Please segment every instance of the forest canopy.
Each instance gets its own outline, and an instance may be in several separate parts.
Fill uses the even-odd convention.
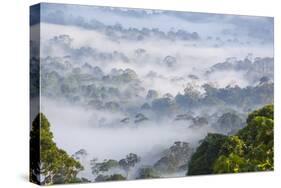
[[[189,163],[189,169],[187,175],[226,173],[232,173],[256,171],[269,171],[274,169],[274,149],[273,147],[274,143],[273,137],[274,133],[273,129],[274,125],[274,107],[272,104],[264,106],[264,107],[249,114],[247,120],[247,126],[234,135],[226,136],[215,134],[209,134],[202,142],[193,155]]]

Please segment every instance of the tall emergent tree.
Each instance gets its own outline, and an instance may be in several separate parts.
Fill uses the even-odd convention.
[[[30,136],[30,160],[31,158],[30,167],[30,177],[33,182],[46,185],[65,183],[73,183],[81,181],[76,177],[79,171],[81,171],[83,168],[80,163],[70,156],[63,150],[57,147],[56,143],[53,140],[53,135],[50,129],[50,124],[44,114],[39,113],[33,122],[31,131]]]
[[[141,159],[140,158],[137,154],[131,153],[129,153],[126,157],[125,159],[122,159],[119,161],[119,165],[127,172],[127,176],[128,176],[130,169],[135,166],[138,162],[140,162]]]

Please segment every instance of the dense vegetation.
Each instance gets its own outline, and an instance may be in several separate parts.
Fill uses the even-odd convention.
[[[132,175],[137,179],[142,179],[159,178],[163,175],[166,175],[179,172],[183,172],[187,170],[187,163],[191,156],[193,150],[188,143],[184,142],[177,141],[170,147],[162,152],[161,153],[158,160],[153,164],[149,165],[143,165],[140,157],[136,154],[130,153],[124,158],[118,161],[113,159],[107,159],[97,163],[97,159],[91,160],[91,164],[92,174],[96,177],[94,181],[109,181],[114,179],[112,178],[119,178],[116,180],[129,179]],[[87,155],[83,149],[74,154],[74,158],[78,159],[84,155]]]
[[[168,150],[166,155],[150,167],[143,167],[139,169],[137,179],[155,178],[162,177],[158,174],[164,172],[170,173],[178,171],[180,169],[185,169],[188,162],[188,170],[187,175],[246,172],[255,171],[264,171],[273,170],[273,156],[274,152],[273,147],[273,126],[274,114],[273,105],[267,105],[260,109],[253,112],[248,115],[246,127],[239,130],[236,134],[227,136],[215,133],[209,133],[201,143],[194,153],[191,155],[192,150],[189,148],[188,143],[177,142]],[[80,179],[76,176],[83,168],[81,164],[76,160],[78,155],[70,157],[64,150],[58,148],[53,139],[53,135],[50,129],[50,124],[44,114],[40,113],[33,122],[31,134],[31,177],[32,181],[42,184],[47,185],[65,183],[88,182],[85,178]],[[101,163],[94,163],[93,169],[93,174],[97,174],[96,181],[126,180],[129,172],[141,159],[136,154],[130,153],[125,158],[118,161],[112,159],[106,160]],[[107,172],[113,168],[117,168],[122,169],[127,173],[123,174],[116,174],[108,175],[102,173]],[[78,151],[81,156],[84,152],[86,156],[86,151]],[[39,151],[40,156],[36,154],[36,150]]]
[[[138,171],[139,177],[138,175],[137,179],[145,179],[158,178],[160,177],[154,169],[150,167],[146,167],[139,169],[139,173]]]
[[[50,124],[44,114],[40,113],[33,122],[32,127],[30,140],[31,154],[31,179],[32,181],[40,184],[47,185],[65,183],[74,183],[84,181],[76,177],[79,171],[84,170],[80,163],[73,158],[68,155],[65,151],[57,147],[56,143],[53,140],[53,134],[50,129]]]
[[[145,78],[141,77],[135,70],[129,68],[123,69],[112,68],[109,72],[104,71],[102,66],[94,66],[88,63],[75,64],[56,58],[47,57],[42,59],[41,74],[42,96],[54,98],[63,98],[72,103],[81,104],[93,109],[102,110],[108,110],[112,112],[131,110],[132,106],[124,105],[123,101],[140,101],[142,107],[138,106],[134,106],[134,110],[145,109],[157,114],[171,114],[175,112],[184,111],[199,107],[214,106],[232,106],[240,108],[244,111],[248,111],[259,106],[273,102],[273,83],[272,79],[273,71],[273,59],[267,58],[260,58],[251,62],[246,58],[242,63],[236,62],[231,67],[237,64],[245,66],[250,64],[246,70],[249,72],[245,76],[248,83],[253,83],[245,87],[238,86],[240,84],[231,83],[225,87],[217,87],[216,82],[210,82],[200,85],[201,89],[190,83],[185,85],[183,89],[174,95],[167,93],[161,93],[151,88],[146,88],[142,81],[144,79],[160,79],[155,72],[149,72]],[[213,74],[224,69],[217,65],[216,68],[210,67],[211,71],[192,80],[195,84],[199,80],[204,80]],[[269,72],[260,73],[260,70],[263,70],[264,64],[269,64]],[[37,69],[36,64],[37,59],[33,59],[32,69],[35,75]],[[197,77],[196,75],[189,75],[187,78],[183,76],[179,77],[180,80]],[[32,88],[38,88],[36,82],[31,84]],[[241,71],[241,68],[232,68],[236,71]],[[174,78],[170,78],[170,82],[175,83]],[[162,78],[167,75],[161,75]],[[37,91],[33,89],[34,94]],[[247,78],[251,76],[255,78]]]
[[[139,156],[133,153],[129,153],[124,159],[120,159],[119,161],[112,159],[106,160],[106,159],[102,162],[96,162],[97,159],[95,159],[91,160],[91,164],[92,174],[97,176],[96,179],[96,181],[104,181],[111,180],[110,176],[104,174],[108,174],[109,171],[113,169],[118,169],[119,173],[123,172],[123,174],[119,174],[120,175],[123,175],[124,179],[129,176],[130,171],[136,164],[140,162],[140,160],[141,160]],[[118,174],[112,174],[114,175],[118,175]],[[119,177],[117,176],[112,176],[115,177]]]
[[[35,34],[38,30],[37,22],[44,31],[40,37],[34,36],[30,38],[30,87],[31,117],[37,117],[33,124],[31,134],[31,178],[33,182],[46,185],[79,182],[92,182],[172,177],[190,175],[273,170],[273,106],[267,106],[248,115],[252,111],[274,102],[274,78],[273,19],[253,19],[223,15],[184,13],[153,10],[141,10],[98,7],[72,7],[72,5],[58,5],[40,4],[36,12],[42,17],[41,21],[31,19],[31,31]],[[162,24],[164,17],[170,20],[169,24]],[[36,115],[40,111],[48,116],[51,125],[43,114]],[[218,24],[220,29],[211,30],[202,28],[217,28]],[[243,52],[238,54],[236,50],[242,48]],[[74,15],[72,10],[80,10]],[[153,18],[153,29],[150,21]]]
[[[218,134],[208,134],[201,144],[197,149],[195,153],[193,154],[189,164],[188,170],[188,174],[186,175],[192,175],[209,174],[213,172],[212,167],[213,169],[213,164],[217,157],[218,157],[219,151],[226,137],[226,136]]]
[[[273,138],[274,114],[273,105],[268,105],[251,113],[247,119],[247,126],[239,131],[237,134],[229,136],[225,136],[217,134],[209,134],[202,142],[193,155],[189,163],[189,169],[187,175],[207,174],[218,173],[230,173],[274,170],[274,165],[273,156],[274,152],[273,145]]]
[[[120,174],[114,174],[112,175],[102,175],[96,176],[98,177],[94,180],[97,182],[104,181],[113,181],[126,180],[126,178]]]

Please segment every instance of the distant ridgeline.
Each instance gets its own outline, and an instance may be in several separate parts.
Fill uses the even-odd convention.
[[[236,135],[226,136],[219,134],[210,134],[203,140],[190,160],[187,175],[213,174],[226,173],[248,172],[259,171],[270,171],[274,169],[274,158],[273,137],[274,133],[273,129],[274,125],[274,105],[268,105],[253,112],[247,117],[247,126],[240,130]]]
[[[165,172],[170,173],[179,170],[188,170],[187,175],[213,174],[261,171],[270,171],[274,169],[273,129],[274,125],[274,105],[267,105],[262,108],[253,112],[248,115],[246,127],[242,128],[234,135],[227,136],[219,134],[209,133],[201,142],[199,146],[193,154],[188,143],[181,142],[177,142],[165,152],[167,153],[152,166],[146,166],[138,168],[138,175],[135,179],[157,178],[162,177],[160,172]],[[58,148],[56,144],[53,140],[53,135],[50,129],[50,124],[44,115],[40,113],[33,122],[30,141],[31,145],[31,180],[40,184],[49,185],[54,184],[91,182],[85,178],[76,177],[84,168],[79,161],[79,157],[86,155],[86,150],[81,150],[70,156],[62,149]],[[96,164],[92,168],[93,174],[107,171],[111,168],[119,168],[125,170],[128,176],[129,171],[141,160],[136,154],[131,153],[119,161],[113,160],[105,160],[101,163],[91,162]],[[118,173],[110,175],[98,175],[95,181],[126,180],[125,176]],[[34,153],[39,153],[36,149],[40,151],[40,160]],[[39,139],[41,144],[38,148]]]

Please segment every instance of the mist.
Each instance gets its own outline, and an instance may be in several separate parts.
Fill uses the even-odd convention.
[[[97,176],[92,173],[90,161],[96,159],[101,162],[107,159],[111,159],[120,160],[130,153],[135,153],[141,157],[141,162],[130,173],[131,178],[135,178],[139,167],[144,166],[153,165],[163,154],[161,153],[171,146],[175,141],[187,142],[194,148],[198,145],[198,141],[205,137],[210,132],[216,132],[211,126],[203,129],[195,129],[188,127],[192,124],[189,122],[176,122],[167,118],[161,121],[156,119],[139,125],[133,124],[120,125],[120,119],[125,116],[120,113],[111,113],[92,110],[87,110],[81,106],[77,106],[62,101],[43,98],[41,100],[41,111],[48,117],[54,137],[54,140],[59,148],[63,148],[67,153],[72,154],[82,149],[87,150],[87,155],[80,160],[86,169],[79,174],[83,177],[94,180]],[[112,124],[105,127],[99,126],[100,119],[105,119]],[[119,169],[112,169],[107,173],[112,174],[116,172],[126,173]],[[165,176],[179,176],[184,174],[184,172],[179,173],[170,174]]]
[[[78,174],[94,182],[101,175],[121,174],[128,179],[138,179],[140,169],[147,167],[157,171],[159,177],[171,177],[184,176],[187,171],[189,159],[208,133],[233,134],[245,125],[247,113],[251,110],[272,101],[273,97],[270,93],[273,86],[273,44],[267,32],[259,31],[258,37],[247,34],[258,26],[271,25],[271,19],[238,17],[226,15],[209,15],[160,11],[144,11],[125,9],[96,8],[84,7],[85,11],[77,10],[74,15],[69,15],[69,11],[76,9],[71,6],[55,6],[54,10],[44,4],[45,15],[39,24],[31,26],[31,32],[40,30],[40,65],[40,94],[41,112],[45,114],[50,123],[50,127],[57,145],[83,164],[84,170]],[[121,167],[120,160],[125,159],[130,154],[135,154],[141,159],[129,170]],[[109,160],[115,160],[116,165],[106,171],[93,172],[93,168]],[[172,165],[172,170],[160,169]],[[233,119],[236,124],[232,124],[228,118]],[[243,25],[240,21],[248,23]]]
[[[81,107],[77,107],[72,105],[57,101],[52,101],[42,97],[41,102],[43,112],[49,119],[56,143],[67,151],[72,154],[81,149],[85,149],[93,158],[97,158],[101,160],[106,159],[120,159],[131,152],[136,153],[142,156],[146,156],[152,152],[156,153],[166,148],[171,145],[176,141],[185,141],[190,143],[195,146],[199,140],[212,130],[212,128],[208,128],[203,130],[196,130],[190,129],[188,124],[180,123],[176,123],[173,121],[149,122],[141,125],[129,124],[113,127],[96,127],[100,120],[96,111],[88,111]],[[112,119],[119,116],[118,120],[122,118],[121,114],[117,115],[104,112],[102,117]]]

